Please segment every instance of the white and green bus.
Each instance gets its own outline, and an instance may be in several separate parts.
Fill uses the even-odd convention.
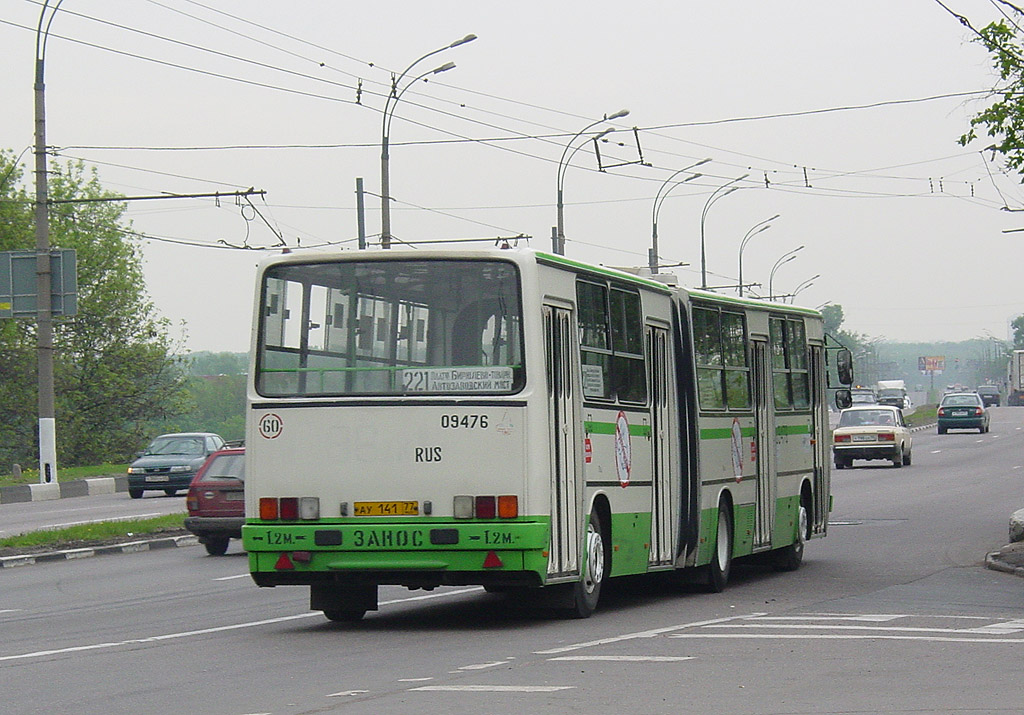
[[[715,592],[725,587],[734,558],[757,556],[786,571],[800,566],[806,539],[825,536],[830,508],[827,370],[849,373],[849,351],[827,352],[821,316],[815,310],[680,288],[635,275],[526,249],[462,251],[397,250],[280,255],[259,267],[248,394],[246,515],[243,537],[253,579],[259,586],[305,585],[311,588],[311,606],[333,620],[354,620],[375,609],[381,584],[430,589],[444,585],[479,585],[587,618],[594,610],[606,578],[666,571],[698,576]]]

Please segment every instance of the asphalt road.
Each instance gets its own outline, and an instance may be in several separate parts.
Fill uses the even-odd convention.
[[[829,538],[809,543],[804,566],[797,573],[779,574],[756,566],[736,567],[728,591],[713,596],[644,578],[618,583],[605,594],[598,612],[588,621],[563,621],[520,609],[479,589],[440,589],[430,593],[381,588],[381,609],[356,625],[334,624],[307,610],[307,592],[301,588],[257,589],[246,576],[246,562],[236,543],[224,558],[208,557],[200,546],[6,569],[0,573],[0,667],[5,711],[23,713],[525,713],[1021,713],[1020,660],[1024,647],[1024,580],[983,568],[984,555],[1005,544],[1007,516],[1024,501],[1024,407],[995,409],[992,433],[915,433],[913,466],[901,468],[865,463],[833,474],[835,504]]]
[[[177,496],[170,497],[160,492],[146,492],[143,498],[138,500],[131,499],[126,492],[75,498],[20,503],[0,504],[0,537],[7,537],[30,531],[59,528],[99,521],[154,517],[172,513],[185,513],[185,491],[181,491]]]

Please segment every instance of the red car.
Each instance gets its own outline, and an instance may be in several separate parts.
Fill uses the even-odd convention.
[[[231,538],[241,538],[241,528],[245,521],[244,482],[244,447],[232,447],[220,450],[210,455],[191,482],[186,499],[188,514],[184,521],[185,527],[199,537],[199,541],[204,545],[209,555],[218,556],[225,554]]]

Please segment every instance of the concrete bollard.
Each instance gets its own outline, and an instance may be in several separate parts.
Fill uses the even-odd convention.
[[[21,479],[22,475],[22,469],[20,464],[14,463],[12,469],[12,474],[15,479]]]
[[[1009,524],[1009,538],[1011,543],[1024,541],[1024,508],[1012,513]]]

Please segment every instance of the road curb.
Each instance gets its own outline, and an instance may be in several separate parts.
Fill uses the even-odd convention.
[[[989,553],[986,557],[985,562],[987,567],[994,570],[1024,578],[1024,541],[1009,544],[996,552]]]
[[[198,536],[189,534],[178,536],[134,541],[112,545],[71,549],[33,554],[19,555],[0,557],[0,568],[8,568],[32,565],[57,561],[64,561],[118,553],[130,553],[169,548],[193,546],[198,544]]]
[[[127,475],[90,478],[54,483],[24,484],[4,487],[0,487],[0,504],[32,502],[122,492],[128,491]]]

